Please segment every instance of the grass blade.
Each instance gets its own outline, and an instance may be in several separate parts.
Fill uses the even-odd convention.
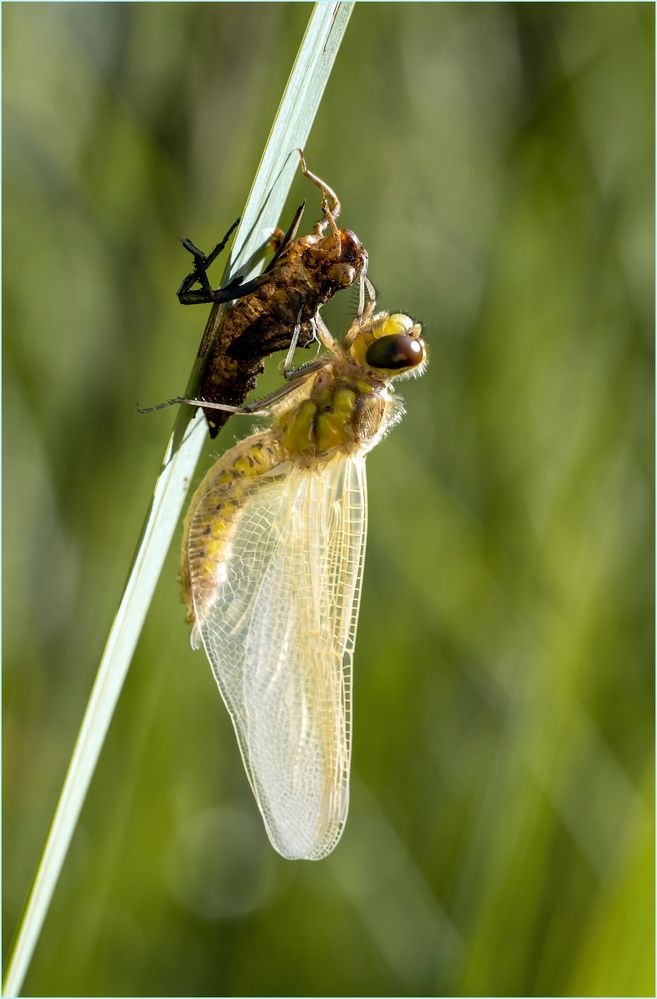
[[[187,493],[187,488],[206,437],[203,415],[182,406],[171,436],[122,599],[110,631],[33,886],[14,947],[3,988],[4,996],[15,996],[21,990],[98,759]],[[244,210],[234,245],[239,248],[230,261],[230,272],[235,272],[262,243],[262,230],[276,225],[298,163],[295,147],[305,145],[354,3],[316,3],[279,107]]]

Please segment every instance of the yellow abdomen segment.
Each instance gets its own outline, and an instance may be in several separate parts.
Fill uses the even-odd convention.
[[[230,553],[231,541],[246,498],[271,478],[267,475],[285,460],[278,435],[267,432],[252,436],[229,450],[208,472],[194,494],[184,521],[180,571],[183,599],[187,608],[187,621],[198,622],[191,635],[194,648],[198,645],[198,624],[213,601],[218,586],[225,576],[225,566]]]

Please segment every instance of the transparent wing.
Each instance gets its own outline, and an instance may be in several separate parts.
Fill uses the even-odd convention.
[[[200,592],[197,625],[221,692],[233,720],[245,766],[272,844],[280,854],[291,859],[321,859],[335,847],[345,824],[348,808],[351,737],[351,672],[365,547],[367,495],[364,458],[338,456],[318,471],[292,467],[282,478],[273,478],[244,500],[213,602],[207,607],[207,573],[190,558],[192,593]],[[204,526],[192,524],[190,556],[194,538]]]

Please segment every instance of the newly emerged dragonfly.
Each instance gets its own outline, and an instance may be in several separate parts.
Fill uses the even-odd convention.
[[[366,541],[367,503],[365,457],[402,415],[403,406],[392,390],[392,379],[423,373],[427,356],[420,325],[404,314],[375,313],[372,301],[354,321],[341,344],[335,341],[318,315],[317,331],[327,353],[296,373],[265,401],[270,408],[215,406],[227,412],[265,413],[271,417],[271,426],[233,446],[209,471],[194,495],[185,520],[181,575],[194,649],[203,645],[235,728],[246,771],[273,847],[285,858],[317,860],[332,852],[342,834],[348,811],[352,713],[352,665]]]
[[[187,238],[182,244],[194,256],[194,268],[183,280],[177,292],[180,304],[214,303],[198,354],[205,360],[199,392],[202,400],[240,405],[264,369],[263,358],[276,351],[289,348],[294,333],[300,346],[307,346],[314,338],[314,322],[318,309],[341,290],[360,281],[360,307],[362,313],[366,286],[374,294],[366,277],[368,253],[352,230],[337,227],[342,204],[327,183],[308,169],[302,151],[298,149],[301,172],[322,191],[322,215],[308,235],[297,235],[304,208],[300,206],[287,233],[280,235],[276,253],[263,273],[245,283],[238,277],[222,288],[212,289],[206,271],[226,244],[237,222],[210,254],[206,255]],[[210,434],[213,438],[229,417],[230,413],[203,405]],[[221,324],[219,305],[234,302]]]

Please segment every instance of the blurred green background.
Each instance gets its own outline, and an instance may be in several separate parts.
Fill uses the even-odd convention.
[[[407,310],[423,321],[432,354],[426,377],[403,386],[408,416],[369,460],[370,534],[356,661],[352,811],[335,854],[318,864],[284,862],[270,848],[248,788],[231,727],[204,657],[191,652],[177,586],[178,531],[24,988],[29,995],[653,995],[654,918],[653,693],[653,276],[654,17],[652,4],[551,4],[363,4],[355,10],[307,147],[308,161],[342,196],[342,221],[362,237],[383,308]],[[4,919],[4,948],[11,942],[46,834],[99,659],[118,603],[174,414],[138,415],[135,404],[157,402],[183,390],[206,319],[205,307],[180,309],[174,292],[189,263],[178,236],[210,247],[241,210],[311,8],[306,4],[154,4],[4,4]],[[297,177],[282,222],[307,197],[309,225],[319,212],[316,191]],[[336,330],[352,315],[356,298],[349,294],[325,313]],[[206,447],[205,465],[249,426],[232,422],[224,439]],[[262,392],[281,381],[278,358],[260,385]]]

